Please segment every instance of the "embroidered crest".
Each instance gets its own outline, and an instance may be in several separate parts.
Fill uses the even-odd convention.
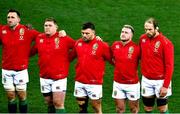
[[[160,46],[161,42],[159,41],[158,40],[155,44],[154,48],[154,52],[158,52],[158,50]]]
[[[55,48],[59,48],[59,44],[60,40],[58,37],[54,39],[55,44]]]
[[[128,58],[131,58],[134,51],[134,47],[132,46],[130,46],[128,52]]]
[[[24,28],[21,28],[19,31],[20,36],[19,39],[20,40],[24,40],[24,36],[23,38],[24,34]]]
[[[98,44],[96,42],[94,45],[93,43],[92,51],[92,55],[96,55],[97,47],[98,49]]]
[[[21,28],[19,31],[20,36],[21,35],[24,35],[24,28]]]

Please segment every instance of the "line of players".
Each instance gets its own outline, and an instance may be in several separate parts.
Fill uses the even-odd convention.
[[[124,25],[121,30],[120,36],[120,40],[113,43],[111,47],[100,38],[96,36],[95,25],[90,22],[84,23],[82,26],[81,33],[82,37],[76,41],[67,35],[65,31],[58,31],[58,26],[56,20],[51,17],[46,19],[44,23],[44,33],[41,33],[27,25],[27,26],[20,24],[20,13],[16,10],[10,9],[7,14],[7,25],[0,25],[0,39],[2,47],[2,81],[4,88],[7,93],[8,103],[8,110],[11,114],[17,112],[17,104],[16,95],[19,99],[19,112],[22,113],[28,112],[27,94],[26,96],[27,84],[29,82],[28,75],[28,62],[29,58],[37,53],[39,58],[38,59],[41,91],[47,104],[49,113],[66,113],[64,105],[66,92],[68,71],[70,62],[77,58],[77,62],[75,67],[76,71],[74,93],[81,113],[87,113],[88,103],[89,98],[95,113],[102,113],[102,108],[101,104],[103,80],[105,69],[105,61],[107,61],[114,66],[114,76],[112,97],[114,98],[116,107],[116,112],[121,113],[125,112],[126,100],[128,100],[131,113],[138,113],[139,109],[140,89],[140,82],[138,76],[138,65],[140,60],[142,78],[141,83],[141,93],[145,112],[152,112],[156,99],[158,110],[162,113],[168,112],[168,98],[171,94],[171,82],[174,66],[174,51],[173,44],[160,32],[157,21],[153,18],[147,19],[144,24],[145,33],[141,37],[138,45],[132,41],[134,29],[131,25]],[[35,42],[33,46],[31,46],[33,41]]]

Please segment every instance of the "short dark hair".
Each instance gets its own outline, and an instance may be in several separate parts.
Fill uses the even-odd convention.
[[[45,23],[47,21],[51,21],[55,24],[57,25],[57,20],[56,22],[55,18],[51,17],[49,17],[45,19]]]
[[[95,30],[95,27],[93,23],[91,22],[87,22],[82,25],[82,30],[88,29],[89,28],[93,30]]]
[[[134,28],[130,25],[124,25],[123,28],[127,28],[131,29],[131,30],[134,35]]]
[[[18,16],[19,18],[20,16],[20,15],[19,11],[18,11],[14,9],[10,9],[9,8],[8,13],[13,12],[15,12]]]

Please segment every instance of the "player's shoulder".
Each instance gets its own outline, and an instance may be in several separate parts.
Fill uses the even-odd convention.
[[[114,41],[112,45],[112,46],[121,44],[121,42],[119,41]]]
[[[161,39],[161,43],[162,41],[166,46],[168,44],[173,45],[173,43],[169,40],[171,39],[169,39],[161,33],[160,35]]]
[[[145,39],[147,39],[147,35],[146,34],[142,34],[140,37],[140,40]]]
[[[75,41],[75,46],[79,44],[80,45],[82,45],[83,41],[82,38],[79,38],[79,39]]]
[[[46,37],[45,33],[42,33],[38,34],[37,38],[42,38]]]

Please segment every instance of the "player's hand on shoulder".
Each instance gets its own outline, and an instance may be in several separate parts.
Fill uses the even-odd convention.
[[[59,37],[65,37],[67,35],[65,31],[66,30],[60,30],[59,33]]]
[[[101,37],[100,36],[96,36],[96,39],[100,41],[103,41]]]
[[[32,24],[28,23],[25,25],[29,30],[32,30],[33,28]]]

